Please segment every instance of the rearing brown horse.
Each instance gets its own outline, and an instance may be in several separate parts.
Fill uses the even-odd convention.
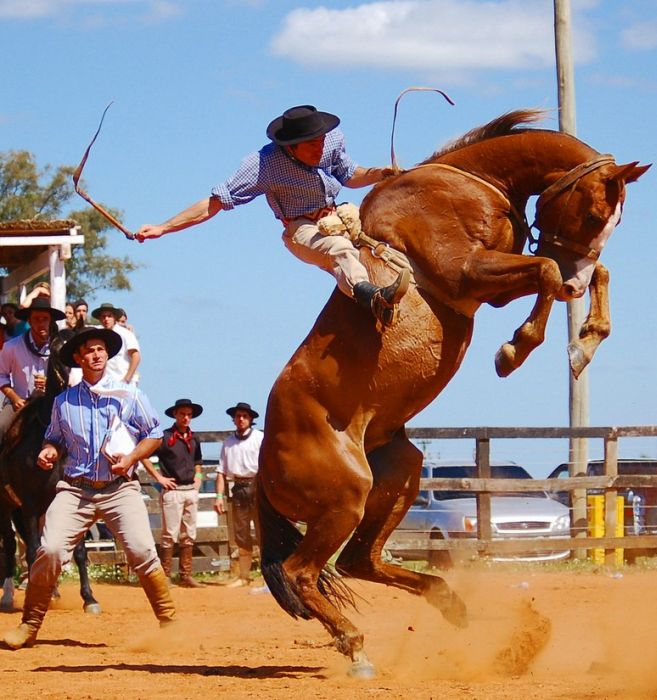
[[[528,318],[495,356],[498,375],[507,376],[541,343],[552,302],[582,296],[589,287],[592,306],[577,341],[569,348],[572,370],[578,376],[610,329],[607,298],[608,272],[596,259],[620,217],[627,183],[637,180],[650,166],[617,165],[577,139],[557,132],[525,128],[542,115],[534,109],[510,113],[474,130],[421,165],[377,185],[362,203],[361,216],[365,232],[407,256],[416,283],[402,300],[399,323],[381,333],[366,313],[341,293],[334,292],[310,332],[278,378],[269,397],[258,479],[263,574],[278,603],[291,615],[319,619],[333,637],[338,649],[353,661],[352,673],[369,676],[373,670],[363,650],[363,635],[339,610],[350,597],[343,583],[323,570],[328,560],[346,542],[336,564],[342,574],[391,585],[427,597],[453,624],[466,624],[465,604],[440,577],[405,570],[381,561],[381,549],[418,494],[422,454],[406,437],[404,424],[429,404],[457,372],[472,337],[474,313],[483,302],[500,307],[521,296],[536,294],[536,302]],[[529,197],[537,194],[537,255],[521,254],[530,232],[523,215]],[[375,280],[384,285],[395,274],[365,250],[361,255]],[[304,521],[307,531],[302,535],[289,521]]]

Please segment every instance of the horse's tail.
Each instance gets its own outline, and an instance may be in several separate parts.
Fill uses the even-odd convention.
[[[275,599],[288,614],[295,618],[312,619],[314,615],[303,602],[285,574],[281,564],[295,551],[302,540],[303,535],[295,525],[275,510],[261,486],[257,490],[257,504],[259,523],[261,564],[262,574],[269,589]],[[321,594],[339,608],[347,606],[356,607],[353,594],[335,572],[325,568],[320,574],[317,585]]]

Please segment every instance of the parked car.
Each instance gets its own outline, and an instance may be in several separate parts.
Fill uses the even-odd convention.
[[[640,534],[657,534],[657,489],[651,488],[618,489],[618,495],[624,497],[624,529],[625,535]],[[657,475],[657,461],[649,459],[618,459],[618,474],[623,476],[642,475]],[[587,476],[604,476],[604,462],[600,460],[590,460],[587,466]],[[547,477],[556,479],[568,478],[569,473],[568,464],[564,463],[555,468]],[[550,493],[552,497],[566,505],[570,505],[570,491],[559,491]],[[588,489],[588,495],[600,494],[604,491]]]
[[[477,534],[477,514],[475,493],[467,491],[422,490],[394,534],[421,540],[475,538]],[[569,536],[570,521],[568,508],[552,499],[543,490],[521,493],[505,493],[497,494],[491,498],[491,519],[493,539],[546,537],[563,538]],[[422,467],[422,478],[477,478],[476,465],[472,462],[437,461]],[[408,559],[425,558],[430,564],[439,568],[449,568],[457,555],[457,551],[421,549],[407,550],[395,550],[394,545],[390,544],[386,546],[392,555]],[[540,552],[532,551],[530,545],[525,553],[509,555],[495,555],[495,560],[510,560],[539,561],[566,558],[570,550],[562,550],[556,541],[554,550]],[[521,466],[511,462],[492,462],[491,467],[491,477],[502,479],[532,479],[531,475]]]

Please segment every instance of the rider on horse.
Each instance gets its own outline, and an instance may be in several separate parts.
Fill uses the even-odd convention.
[[[396,306],[408,288],[410,277],[409,270],[402,270],[392,284],[382,288],[371,283],[366,269],[360,261],[358,250],[345,235],[322,235],[317,225],[319,219],[335,211],[335,200],[342,186],[358,188],[374,184],[393,173],[391,168],[364,168],[356,164],[345,152],[343,134],[337,127],[340,121],[338,117],[309,105],[290,108],[268,125],[267,136],[273,141],[244,159],[239,169],[226,181],[213,188],[210,195],[159,225],[143,225],[135,236],[140,242],[184,229],[208,220],[222,210],[229,210],[264,194],[274,214],[284,225],[283,242],[293,255],[304,261],[322,268],[334,276],[341,291],[371,311],[383,327],[392,325],[396,318]]]

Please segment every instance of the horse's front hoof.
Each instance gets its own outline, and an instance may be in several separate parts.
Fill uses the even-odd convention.
[[[84,612],[90,614],[99,615],[102,613],[102,609],[99,603],[96,602],[92,603],[84,604],[83,608]]]
[[[514,363],[515,357],[515,347],[510,343],[504,343],[499,349],[495,357],[495,364],[496,372],[499,377],[506,377],[517,368]]]
[[[575,379],[578,379],[582,372],[589,363],[581,346],[577,342],[573,341],[568,345],[567,349],[571,371]]]

